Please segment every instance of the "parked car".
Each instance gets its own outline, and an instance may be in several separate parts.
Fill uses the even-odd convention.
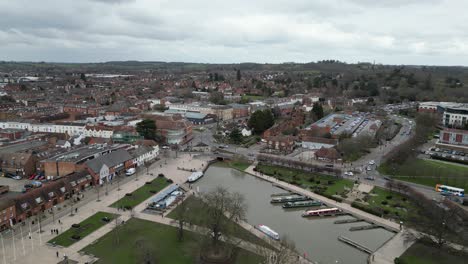
[[[369,166],[367,166],[366,169],[366,171],[371,171],[373,169]]]
[[[375,165],[375,161],[374,160],[370,160],[369,163],[371,165]]]
[[[136,170],[135,168],[130,168],[125,172],[126,176],[130,176],[134,174],[135,174]]]
[[[27,179],[31,180],[35,178],[37,174],[35,173],[34,173]]]
[[[373,181],[374,179],[375,181],[375,178],[371,176],[367,177],[365,179]]]

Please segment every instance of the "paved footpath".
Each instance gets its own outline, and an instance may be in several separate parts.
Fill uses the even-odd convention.
[[[19,235],[20,231],[20,227],[16,227],[15,239],[11,239],[11,235],[2,236],[6,254],[3,257],[3,251],[0,247],[0,264],[56,263],[63,259],[64,254],[79,263],[91,262],[92,258],[90,256],[82,255],[78,252],[83,248],[89,244],[112,230],[115,226],[115,222],[110,223],[100,228],[68,248],[54,247],[46,243],[57,235],[51,235],[51,229],[58,229],[60,233],[66,231],[73,223],[78,223],[99,211],[111,212],[120,214],[119,221],[130,219],[130,211],[122,212],[108,206],[123,197],[126,193],[130,193],[144,185],[146,181],[154,179],[159,173],[163,173],[166,177],[171,179],[176,183],[180,184],[184,183],[191,172],[176,169],[182,167],[200,170],[207,164],[208,158],[204,157],[197,158],[192,155],[180,154],[178,158],[164,158],[152,164],[149,169],[149,173],[153,173],[154,177],[139,171],[138,180],[133,180],[121,185],[119,191],[115,188],[109,191],[108,195],[103,195],[104,191],[101,191],[100,202],[96,201],[97,194],[93,190],[85,192],[85,196],[88,202],[78,208],[78,212],[72,216],[68,213],[60,217],[57,215],[54,223],[49,223],[42,226],[43,233],[35,232],[33,227],[29,237],[29,225],[21,227],[23,235]],[[145,205],[144,201],[138,208]],[[55,255],[59,251],[59,258]],[[66,211],[69,207],[62,209]],[[58,220],[63,223],[59,225]]]

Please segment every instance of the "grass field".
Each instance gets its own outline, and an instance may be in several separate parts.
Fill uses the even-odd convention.
[[[131,196],[125,196],[111,205],[111,207],[116,207],[132,208],[139,204],[150,197],[158,192],[163,189],[170,184],[165,177],[158,177],[152,181],[151,180],[151,184],[145,184],[141,187],[134,191]]]
[[[468,255],[460,255],[445,251],[441,251],[434,247],[418,242],[416,242],[408,249],[405,252],[399,259],[401,259],[401,264],[462,264],[467,263]]]
[[[354,183],[352,181],[331,176],[307,172],[299,170],[288,168],[276,166],[272,166],[263,164],[259,164],[257,167],[257,171],[262,172],[262,173],[279,179],[280,180],[300,186],[304,188],[308,188],[314,190],[319,193],[322,192],[326,195],[345,195],[348,188],[352,188]]]
[[[202,226],[206,223],[205,219],[206,219],[207,215],[208,217],[206,204],[199,199],[193,196],[189,196],[183,203],[186,203],[187,207],[190,208],[190,212],[189,218],[191,223],[195,225]],[[238,232],[236,237],[246,241],[266,247],[270,247],[270,245],[247,230],[239,226],[238,227]],[[178,208],[176,208],[170,213],[167,217],[175,219],[177,215]],[[236,225],[234,222],[231,224]]]
[[[61,234],[47,242],[50,243],[54,243],[63,247],[67,247],[73,244],[79,240],[77,240],[72,238],[72,236],[77,235],[82,239],[96,230],[108,223],[102,220],[105,216],[110,219],[116,219],[117,215],[109,213],[103,212],[99,212],[79,223],[80,227],[78,228],[74,228],[72,227]]]
[[[242,98],[244,100],[250,100],[254,101],[257,100],[262,100],[266,97],[258,95],[243,95]]]
[[[239,170],[243,171],[248,168],[251,164],[252,163],[246,160],[231,160],[226,162],[229,166],[230,167]]]
[[[393,176],[397,179],[416,183],[433,187],[437,184],[442,184],[468,189],[468,166],[453,164],[445,162],[433,160],[412,159],[402,164],[394,169],[385,164],[379,167],[379,172]]]
[[[177,238],[177,228],[139,219],[132,218],[123,225],[105,235],[95,243],[88,246],[81,250],[88,254],[92,254],[99,258],[98,264],[116,264],[139,263],[180,264],[198,263],[198,258],[202,236],[185,230],[183,242],[179,242]],[[256,264],[262,262],[259,256],[244,250],[239,250],[236,260],[232,263],[241,264]],[[148,258],[151,262],[147,262]]]
[[[415,213],[417,212],[416,208],[412,202],[408,199],[399,193],[390,191],[379,187],[374,187],[367,199],[368,207],[373,209],[382,211],[382,213],[385,216],[397,219],[405,220],[409,215],[411,213]]]

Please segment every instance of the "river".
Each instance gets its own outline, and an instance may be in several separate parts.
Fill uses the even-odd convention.
[[[233,192],[238,192],[244,195],[248,206],[246,215],[248,223],[252,225],[264,224],[278,232],[282,237],[286,236],[295,243],[296,247],[301,254],[306,254],[309,259],[319,263],[335,263],[358,264],[366,263],[368,255],[338,240],[337,237],[341,235],[345,236],[373,250],[378,248],[395,234],[381,228],[369,230],[350,232],[349,228],[353,226],[361,226],[367,223],[360,222],[345,224],[334,224],[335,220],[351,218],[352,216],[327,217],[310,219],[301,217],[304,208],[284,210],[280,205],[270,204],[271,194],[284,193],[285,190],[272,186],[272,184],[240,171],[215,164],[208,168],[204,176],[194,185],[202,192],[209,190],[217,186],[222,186]]]

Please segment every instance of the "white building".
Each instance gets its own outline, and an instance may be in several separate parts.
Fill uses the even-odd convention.
[[[468,105],[464,105],[466,106],[449,107],[445,108],[445,110],[443,116],[443,122],[444,126],[462,127],[466,125],[468,121]]]
[[[56,124],[40,123],[34,124],[23,122],[0,122],[0,129],[21,129],[33,132],[52,133],[65,133],[71,136],[76,136],[83,135],[91,137],[95,137],[110,138],[113,134],[113,130],[108,130],[92,128],[88,129],[85,124],[72,123]]]
[[[133,158],[133,163],[137,165],[137,166],[141,166],[145,164],[147,162],[154,160],[159,154],[159,146],[157,145],[153,147],[145,146],[135,146],[135,149],[131,150],[130,149],[130,154]]]

